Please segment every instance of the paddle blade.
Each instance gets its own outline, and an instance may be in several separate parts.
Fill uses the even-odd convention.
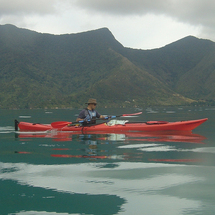
[[[70,124],[72,124],[72,122],[62,121],[59,121],[51,123],[51,126],[54,128],[62,128]]]
[[[122,117],[133,116],[139,115],[143,113],[142,112],[138,112],[138,113],[127,114],[123,114]]]

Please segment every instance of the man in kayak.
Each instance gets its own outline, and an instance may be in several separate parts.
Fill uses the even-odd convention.
[[[76,122],[83,121],[85,122],[82,124],[95,124],[96,122],[96,118],[105,119],[105,117],[104,116],[100,114],[95,110],[97,103],[96,99],[91,99],[93,98],[89,99],[87,103],[84,104],[88,104],[87,108],[83,109],[79,114],[78,119],[77,117]]]

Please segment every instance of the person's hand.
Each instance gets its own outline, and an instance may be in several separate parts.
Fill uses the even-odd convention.
[[[91,119],[90,120],[87,116],[84,120],[83,118],[83,121],[88,123],[92,120]]]
[[[108,120],[112,118],[112,116],[107,116],[103,118],[106,119]]]

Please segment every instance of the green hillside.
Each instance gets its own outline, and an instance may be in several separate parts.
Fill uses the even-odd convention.
[[[177,93],[196,100],[206,99],[215,100],[215,84],[214,86],[215,80],[214,78],[215,74],[215,43],[208,40],[198,39],[191,36],[187,37],[159,49],[149,50],[136,50],[128,49],[124,52],[128,59],[141,68],[143,68],[155,77],[156,77]]]
[[[108,31],[107,29],[103,29],[96,31],[88,32],[80,34],[55,36],[47,34],[41,34],[23,29],[19,29],[14,26],[8,25],[0,27],[0,41],[1,46],[0,55],[0,86],[1,92],[0,97],[2,107],[39,107],[60,105],[61,106],[68,106],[77,102],[68,100],[69,96],[78,92],[84,92],[96,82],[107,75],[111,69],[117,65],[117,59],[112,57],[107,45],[108,41],[103,39]]]
[[[87,91],[86,95],[89,97],[91,96],[97,98],[104,104],[108,107],[115,106],[122,106],[155,105],[169,105],[173,104],[176,105],[188,103],[193,101],[177,94],[164,85],[163,83],[156,78],[145,71],[140,69],[128,60],[127,58],[120,56],[121,58],[120,67],[115,68],[112,72],[106,79],[102,79]]]
[[[189,70],[188,72],[181,76],[177,83],[176,88],[176,90],[184,95],[190,96],[191,97],[195,99],[199,99],[214,100],[215,98],[215,49],[209,53],[202,58],[201,61],[198,62],[196,66]]]
[[[57,35],[43,34],[9,25],[0,26],[0,108],[28,108],[81,107],[90,96],[98,99],[101,106],[116,106],[171,105],[189,104],[205,98],[211,100],[215,99],[215,94],[213,89],[214,69],[214,54],[215,50],[213,42],[192,37],[188,37],[160,49],[150,50],[136,50],[123,47],[114,37],[110,31],[106,28],[75,34]]]

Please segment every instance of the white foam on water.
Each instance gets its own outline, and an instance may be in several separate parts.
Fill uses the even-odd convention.
[[[130,145],[126,145],[120,146],[117,148],[139,148],[152,147],[159,146],[162,144],[134,144]]]
[[[158,111],[148,111],[147,114],[153,114],[160,113]]]
[[[26,116],[22,115],[24,116],[19,116],[19,118],[31,118],[31,116]]]
[[[17,212],[16,215],[68,215],[68,213],[61,213],[53,212],[39,211],[19,211],[21,212]],[[11,214],[11,213],[8,215],[13,215],[14,213]],[[72,214],[75,215],[77,214]]]
[[[45,134],[49,132],[47,131],[17,131],[14,133],[21,134],[33,134],[31,135],[36,134]]]
[[[172,151],[176,151],[178,150],[174,147],[162,145],[155,147],[141,148],[139,150],[147,152],[163,152]]]
[[[9,133],[14,132],[14,127],[10,126],[6,126],[4,127],[0,127],[0,133]]]
[[[215,108],[205,108],[206,111],[214,111],[215,109]]]
[[[170,114],[177,113],[175,111],[166,111],[166,113]]]

